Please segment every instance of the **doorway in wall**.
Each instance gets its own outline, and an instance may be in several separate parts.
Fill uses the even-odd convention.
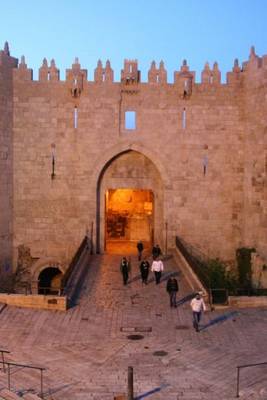
[[[56,267],[46,267],[40,274],[38,280],[38,294],[54,294],[54,295],[59,293],[61,286],[62,272]]]
[[[105,193],[105,249],[108,253],[125,254],[135,254],[137,251],[136,246],[139,239],[143,242],[145,249],[149,250],[153,242],[154,226],[154,196],[152,190],[142,189],[121,188],[123,189],[108,189]]]

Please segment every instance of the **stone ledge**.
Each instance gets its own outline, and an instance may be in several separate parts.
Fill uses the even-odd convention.
[[[8,305],[40,309],[54,310],[67,311],[67,297],[63,296],[43,295],[32,295],[10,294],[6,294],[0,293],[0,303],[4,303]]]
[[[229,306],[232,307],[241,307],[239,308],[246,307],[267,307],[267,296],[229,296],[228,298]]]

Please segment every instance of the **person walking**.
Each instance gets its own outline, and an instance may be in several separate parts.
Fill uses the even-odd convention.
[[[121,274],[122,272],[123,280],[123,284],[127,286],[128,280],[130,269],[130,263],[127,259],[126,257],[123,257],[121,261],[120,268]]]
[[[154,260],[158,258],[161,254],[161,250],[158,244],[157,243],[154,247],[153,245],[152,252],[152,256]]]
[[[176,278],[172,277],[170,277],[167,282],[166,289],[169,294],[170,300],[170,307],[177,307],[176,302],[176,295],[179,289],[178,284],[178,282]]]
[[[144,247],[142,241],[138,241],[137,245],[138,255],[138,260],[141,261],[142,257],[142,253],[144,249]]]
[[[154,272],[156,284],[159,284],[160,282],[162,271],[164,270],[164,266],[162,261],[161,260],[157,260],[155,259],[152,264],[151,271]]]
[[[200,293],[197,293],[195,297],[192,299],[191,303],[190,303],[193,315],[193,326],[197,333],[198,331],[199,333],[199,324],[201,319],[202,311],[206,311],[206,306],[202,297]]]
[[[140,264],[140,271],[141,275],[142,283],[147,285],[148,281],[147,283],[149,273],[149,269],[150,265],[146,258]]]

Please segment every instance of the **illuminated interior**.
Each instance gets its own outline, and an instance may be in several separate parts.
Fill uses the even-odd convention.
[[[144,243],[145,247],[149,248],[153,240],[153,193],[149,190],[125,189],[110,189],[105,192],[106,215],[106,250],[109,252],[116,252],[117,245],[119,246],[118,251],[124,249],[124,252],[136,251],[136,243],[140,240]]]

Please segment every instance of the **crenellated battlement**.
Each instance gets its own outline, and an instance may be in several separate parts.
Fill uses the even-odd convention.
[[[125,59],[118,81],[114,80],[114,72],[109,60],[97,60],[91,80],[77,57],[66,71],[66,77],[60,79],[60,71],[55,60],[44,58],[38,71],[38,78],[33,80],[33,72],[23,55],[19,61],[11,56],[7,42],[0,54],[0,171],[0,203],[3,210],[0,214],[0,265],[15,265],[19,246],[24,245],[31,250],[32,258],[41,260],[54,259],[65,265],[69,263],[88,226],[92,226],[93,243],[100,253],[109,247],[107,239],[111,230],[114,239],[139,240],[142,233],[149,241],[162,244],[167,239],[171,247],[177,233],[211,256],[232,260],[238,247],[255,247],[260,254],[266,255],[267,224],[264,180],[267,174],[266,119],[267,97],[267,55],[260,57],[252,47],[247,61],[239,62],[236,58],[224,81],[218,62],[205,63],[200,75],[200,82],[196,81],[196,74],[185,59],[170,75],[162,61],[152,61],[148,68],[147,77],[141,74],[137,59]],[[111,192],[118,190],[140,191],[142,202],[137,204],[127,195],[127,208],[117,217],[117,209],[109,216]],[[134,217],[128,220],[128,210],[134,210]],[[115,201],[121,204],[122,197]]]
[[[188,98],[192,93],[194,85],[201,84],[206,86],[213,85],[214,87],[222,85],[221,78],[221,72],[218,64],[215,60],[211,69],[209,62],[206,62],[201,73],[201,79],[199,83],[195,80],[196,72],[190,70],[186,60],[184,60],[179,71],[174,71],[174,79],[173,84],[181,94],[181,97]],[[168,73],[164,66],[164,62],[160,61],[158,69],[155,61],[152,61],[148,74],[148,78],[147,82],[141,82],[141,73],[138,67],[138,61],[126,59],[124,62],[124,67],[121,71],[121,77],[120,82],[124,85],[137,85],[140,83],[146,83],[149,85],[164,85],[168,83]],[[254,46],[252,46],[250,51],[249,60],[242,62],[242,68],[236,58],[232,70],[226,73],[226,85],[239,85],[244,78],[250,80],[252,75],[258,76],[262,71],[267,69],[267,54],[260,57],[256,54]],[[79,97],[83,90],[84,85],[87,80],[87,69],[82,69],[77,57],[71,68],[66,70],[66,77],[65,81],[68,85],[71,93],[73,97]],[[2,51],[0,51],[0,65],[9,65],[16,70],[14,72],[16,79],[25,80],[33,80],[33,70],[28,68],[23,55],[18,66],[16,59],[10,56],[8,43],[6,42]],[[38,81],[44,83],[56,82],[60,81],[60,72],[57,67],[54,59],[50,60],[50,65],[45,57],[39,71]],[[104,68],[102,61],[98,60],[97,65],[94,71],[94,82],[98,84],[107,84],[114,83],[114,72],[108,59],[106,63]]]

